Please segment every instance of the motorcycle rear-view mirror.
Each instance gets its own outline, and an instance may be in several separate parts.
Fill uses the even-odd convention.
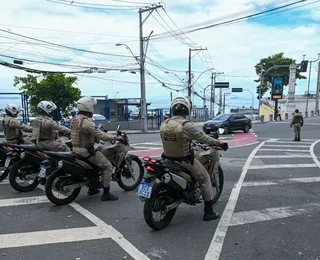
[[[218,134],[220,134],[220,135],[224,133],[224,129],[223,128],[219,128],[218,130]]]
[[[103,130],[103,125],[102,124],[98,124],[98,128],[102,130]]]
[[[120,124],[119,126],[118,124],[117,131],[118,132],[119,132],[121,128]]]

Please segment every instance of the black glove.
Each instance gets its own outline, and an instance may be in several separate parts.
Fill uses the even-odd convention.
[[[225,151],[228,150],[229,146],[228,147],[228,143],[223,143],[221,147],[221,149]]]

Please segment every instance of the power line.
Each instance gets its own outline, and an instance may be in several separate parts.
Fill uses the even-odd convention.
[[[246,19],[251,18],[279,10],[284,9],[284,8],[299,4],[300,3],[308,1],[309,0],[299,0],[301,1],[296,1],[292,3],[284,5],[277,7],[272,8],[267,10],[248,15],[222,22],[209,25],[200,27],[199,28],[191,29],[183,31],[184,34],[194,32],[211,28],[223,25],[231,24],[232,23],[239,22]],[[164,35],[162,37],[159,33],[158,35],[154,35],[150,37],[153,39],[159,39],[167,37],[169,37]]]

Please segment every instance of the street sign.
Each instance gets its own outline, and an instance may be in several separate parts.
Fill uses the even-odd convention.
[[[215,88],[229,88],[229,82],[216,82],[214,85]]]
[[[232,92],[243,92],[243,88],[232,88]]]
[[[283,83],[284,79],[281,77],[274,77],[273,80],[272,89],[271,93],[272,99],[282,99],[283,91]]]

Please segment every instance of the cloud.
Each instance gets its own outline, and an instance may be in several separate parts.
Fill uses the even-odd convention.
[[[307,7],[298,16],[300,24],[291,23],[285,19],[288,15],[292,19],[296,14],[290,11],[233,24],[213,28],[185,35],[174,35],[167,38],[151,40],[147,51],[146,68],[161,81],[167,82],[171,88],[182,88],[183,84],[175,75],[164,73],[166,71],[158,66],[176,70],[175,74],[182,79],[186,79],[186,72],[188,68],[188,49],[192,45],[207,46],[210,55],[205,51],[194,56],[192,60],[192,70],[196,79],[203,70],[214,67],[219,71],[225,72],[225,76],[220,76],[217,80],[230,81],[230,87],[241,87],[249,89],[254,93],[256,85],[253,81],[255,77],[254,66],[260,59],[279,52],[284,52],[286,56],[300,61],[305,53],[307,59],[314,60],[319,52],[320,37],[319,32],[319,4]],[[39,60],[86,66],[94,66],[112,68],[128,68],[133,69],[138,67],[129,50],[123,46],[115,47],[116,42],[128,44],[135,56],[139,54],[138,12],[96,11],[39,0],[15,0],[15,6],[8,0],[3,0],[0,12],[2,19],[0,29],[7,30],[16,33],[85,50],[111,54],[109,55],[86,53],[78,50],[58,47],[9,34],[0,31],[0,54]],[[228,18],[217,19],[228,16],[238,17],[258,10],[257,6],[266,5],[269,1],[261,0],[257,1],[239,0],[228,1],[182,0],[171,0],[166,3],[167,12],[174,22],[160,9],[149,17],[143,27],[145,37],[153,30],[153,35],[165,32],[164,27],[168,30],[187,27],[198,23],[207,24],[209,20],[224,21]],[[85,95],[108,95],[112,97],[118,92],[117,97],[140,97],[139,73],[133,74],[126,72],[108,72],[104,74],[93,74],[81,76],[78,85]],[[148,100],[154,103],[155,107],[169,107],[171,90],[165,88],[153,78],[146,75]],[[2,82],[0,91],[16,91],[12,86],[14,76],[27,75],[23,72],[1,67],[0,72]],[[251,94],[242,92],[238,97],[247,97],[244,100],[227,99],[229,105],[251,105]],[[203,88],[210,84],[210,71],[200,77],[198,83]],[[307,81],[298,81],[297,91],[301,93],[306,89]],[[47,69],[60,68],[42,64],[29,64],[33,67]],[[315,88],[316,74],[313,69],[311,85],[311,89]],[[113,2],[105,0],[98,2],[104,4],[115,4]],[[202,100],[196,97],[194,102],[201,106]],[[202,89],[198,86],[194,89],[199,93]],[[302,24],[304,19],[308,19],[308,23]],[[173,91],[174,96],[180,94]],[[281,23],[275,22],[281,19]]]

